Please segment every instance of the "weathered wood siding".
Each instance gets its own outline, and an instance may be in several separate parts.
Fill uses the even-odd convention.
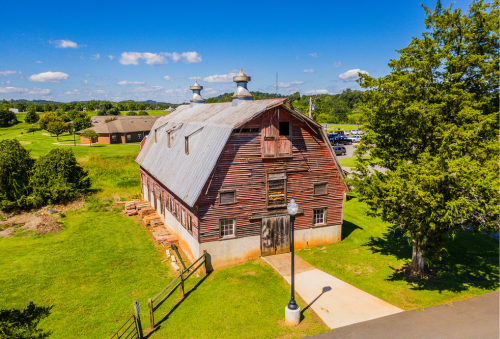
[[[199,223],[197,215],[196,208],[191,208],[166,187],[153,177],[145,170],[141,167],[141,188],[143,184],[148,187],[149,193],[154,191],[155,198],[160,199],[162,205],[161,207],[163,212],[168,202],[173,201],[175,210],[175,204],[179,204],[179,215],[176,216],[176,218],[184,227],[184,228],[188,229],[187,225],[188,215],[192,216],[191,217],[192,223],[192,230],[191,234],[197,240],[199,236]],[[186,214],[185,221],[186,222],[182,222],[182,209],[184,209]],[[166,209],[168,209],[171,213],[175,215],[174,211],[170,207]],[[154,206],[154,202],[152,200],[151,205]],[[148,184],[148,177],[149,179],[149,187]]]
[[[245,125],[242,129],[260,128],[260,133],[233,133],[228,141],[215,170],[207,182],[197,202],[201,243],[220,239],[219,219],[236,218],[236,238],[261,234],[261,219],[249,220],[249,216],[263,215],[277,210],[266,208],[266,182],[268,172],[287,172],[287,203],[293,196],[303,213],[296,216],[295,229],[305,229],[313,226],[313,208],[326,208],[326,224],[330,225],[342,222],[342,212],[343,194],[346,188],[340,180],[341,176],[324,141],[319,132],[315,132],[304,122],[300,121],[283,108],[274,108]],[[280,137],[277,129],[280,121],[289,121],[291,125],[292,156],[273,158],[267,158],[276,153],[286,153],[287,143],[284,137]],[[219,190],[236,190],[236,203],[219,205]],[[313,196],[314,183],[328,182],[328,195]],[[272,142],[277,138],[277,143]]]

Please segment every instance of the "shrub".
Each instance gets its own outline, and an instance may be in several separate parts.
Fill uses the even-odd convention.
[[[74,155],[71,149],[53,149],[48,154],[37,159],[33,167],[30,182],[33,191],[32,196],[37,198],[33,202],[39,205],[50,203],[66,202],[76,194],[90,188],[90,179],[87,172],[78,164]]]
[[[145,111],[140,111],[136,114],[139,115],[150,115]]]
[[[125,114],[128,116],[135,116],[138,114],[136,112],[130,111]]]
[[[114,107],[113,107],[108,110],[107,110],[106,114],[109,115],[120,115],[120,112],[118,108]]]

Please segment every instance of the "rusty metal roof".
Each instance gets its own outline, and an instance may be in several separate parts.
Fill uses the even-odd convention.
[[[203,104],[192,107],[188,105],[181,105],[169,114],[158,119],[151,130],[149,136],[135,161],[191,207],[195,204],[219,157],[234,128],[241,125],[266,111],[268,107],[273,107],[281,104],[287,99],[271,99],[243,102],[233,107],[231,102],[223,103]],[[189,136],[189,154],[185,153],[185,136]],[[171,144],[168,148],[168,135],[167,131],[171,131]]]
[[[175,110],[157,120],[136,159],[137,163],[168,188],[188,205],[193,207],[216,164],[233,130],[252,120],[272,107],[282,106],[299,119],[303,121],[311,127],[318,128],[323,137],[338,168],[340,169],[340,165],[320,124],[305,116],[294,108],[286,98],[265,100],[245,101],[234,107],[231,102],[224,103],[202,104],[191,107],[187,105],[178,106]],[[189,149],[189,154],[186,154],[186,137],[188,137]],[[169,148],[168,141],[168,132],[170,132],[171,139]]]

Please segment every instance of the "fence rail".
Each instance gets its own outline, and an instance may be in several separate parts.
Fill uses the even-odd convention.
[[[175,292],[178,287],[180,287],[182,296],[183,298],[185,295],[184,286],[184,282],[197,270],[203,265],[204,266],[204,270],[206,273],[206,259],[207,253],[205,249],[203,255],[190,265],[190,266],[183,270],[181,268],[180,274],[176,277],[159,293],[155,297],[148,299],[148,303],[150,319],[151,328],[154,328],[155,321],[154,320],[154,312]],[[197,267],[193,269],[191,269],[197,263],[199,263]],[[181,280],[174,286],[172,287],[177,280]],[[183,275],[191,271],[187,276]],[[161,298],[159,302],[155,304],[156,301]],[[166,293],[162,298],[162,296],[166,291]]]
[[[114,333],[112,337],[110,339],[116,338],[117,339],[140,339],[141,337],[137,328],[135,315],[132,315],[132,316],[128,318],[126,322],[122,325],[118,331]]]

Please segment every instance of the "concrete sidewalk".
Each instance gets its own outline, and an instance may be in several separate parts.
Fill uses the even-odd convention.
[[[402,312],[402,310],[357,288],[318,269],[308,263],[299,257],[295,256],[295,290],[308,304],[330,328],[337,328]],[[287,253],[278,255],[263,257],[277,272],[281,274],[288,283],[291,283],[291,254]]]
[[[457,338],[472,339],[496,339],[500,338],[499,321],[499,291],[477,297],[442,305],[404,312],[389,316],[336,329],[330,332],[307,338],[322,339],[425,339],[431,338],[436,339],[453,339]]]

